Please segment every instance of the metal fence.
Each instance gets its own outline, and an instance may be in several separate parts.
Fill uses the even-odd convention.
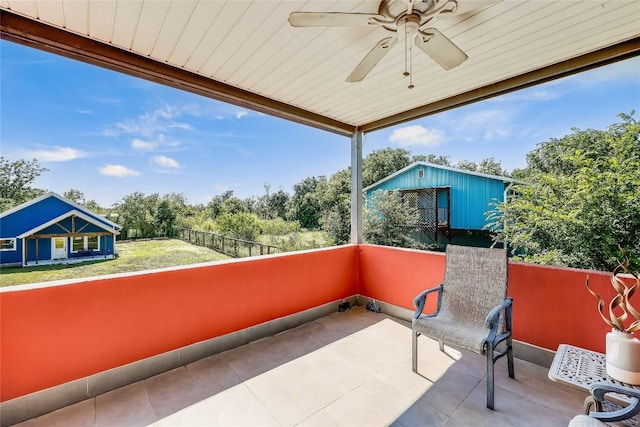
[[[180,228],[175,230],[176,238],[197,245],[206,247],[229,256],[237,258],[254,256],[259,255],[265,255],[278,252],[278,248],[276,246],[264,244],[259,242],[250,241],[228,237],[217,233]]]

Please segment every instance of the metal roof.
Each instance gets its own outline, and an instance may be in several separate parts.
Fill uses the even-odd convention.
[[[509,177],[484,173],[475,171],[466,170],[448,166],[440,165],[421,161],[411,163],[411,164],[395,172],[372,184],[363,189],[363,193],[382,184],[409,170],[414,169],[421,166],[424,167],[439,169],[467,175],[477,176],[488,179],[500,181],[504,183],[510,183],[526,185],[527,183],[523,181]]]
[[[395,46],[362,82],[348,83],[344,80],[375,44],[390,33],[381,27],[293,28],[288,21],[289,13],[296,11],[319,11],[377,13],[379,1],[305,1],[233,0],[229,1],[141,0],[92,1],[88,0],[0,0],[1,38],[60,54],[203,95],[344,135],[350,135],[357,131],[372,131],[640,54],[640,7],[637,0],[564,1],[514,0],[497,1],[451,0],[473,10],[447,19],[435,19],[432,25],[468,55],[468,60],[447,72],[421,51],[413,53],[414,89],[407,89],[407,79],[402,76],[405,52],[402,46]]]
[[[73,212],[78,211],[83,213],[83,215],[93,217],[116,230],[120,230],[122,227],[106,218],[91,211],[83,206],[68,199],[54,192],[48,192],[38,197],[34,198],[0,213],[0,219],[4,218],[14,213],[22,210],[28,207],[41,202],[42,201],[49,198],[53,198],[57,199],[73,208]]]
[[[96,218],[85,214],[78,210],[73,209],[58,216],[40,225],[22,233],[16,236],[17,238],[22,239],[28,237],[57,223],[65,219],[73,216],[78,217],[82,219],[88,223],[92,224],[101,229],[107,232],[115,234],[119,234],[118,228],[108,228],[105,224],[101,222],[96,220]]]

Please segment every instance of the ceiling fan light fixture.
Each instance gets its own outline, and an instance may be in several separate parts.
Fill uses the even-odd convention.
[[[408,15],[400,20],[398,27],[400,32],[401,30],[406,36],[406,37],[411,39],[417,34],[419,27],[419,17],[416,15]]]
[[[362,81],[400,39],[404,40],[405,68],[403,75],[409,77],[409,89],[413,88],[412,77],[412,52],[414,44],[447,71],[466,61],[467,56],[458,46],[432,26],[433,19],[458,15],[501,0],[381,0],[377,13],[325,12],[306,12],[300,11],[289,13],[289,24],[294,27],[379,27],[391,33],[391,36],[380,40],[360,62],[346,79],[347,83]],[[472,5],[463,4],[461,9],[459,2],[476,2]]]

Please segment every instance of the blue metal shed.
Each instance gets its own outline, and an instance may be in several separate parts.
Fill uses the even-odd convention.
[[[375,190],[400,190],[405,201],[411,203],[418,208],[423,230],[433,241],[438,242],[438,235],[444,235],[450,243],[458,235],[458,239],[464,234],[481,236],[488,233],[482,231],[486,224],[485,213],[491,209],[490,203],[504,200],[511,184],[523,182],[507,177],[486,174],[423,162],[416,162],[363,189],[368,202]],[[482,238],[483,242],[477,244],[484,246],[491,243],[489,239]]]
[[[25,265],[68,262],[101,258],[113,258],[115,251],[115,236],[120,232],[120,226],[55,193],[49,193],[1,213],[0,214],[0,265]]]

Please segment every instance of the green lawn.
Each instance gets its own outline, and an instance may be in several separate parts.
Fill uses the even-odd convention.
[[[4,268],[0,269],[0,286],[7,286],[36,283],[48,281],[105,275],[109,274],[161,268],[166,267],[199,263],[210,261],[221,260],[230,258],[210,249],[193,245],[179,240],[171,239],[167,240],[154,240],[120,243],[116,243],[116,250],[118,255],[117,259],[94,261],[76,264],[68,264],[37,266],[24,268],[20,267]]]
[[[325,232],[321,231],[303,231],[290,233],[285,235],[260,235],[257,240],[262,243],[272,245],[278,247],[280,252],[288,252],[326,247],[331,245]]]

